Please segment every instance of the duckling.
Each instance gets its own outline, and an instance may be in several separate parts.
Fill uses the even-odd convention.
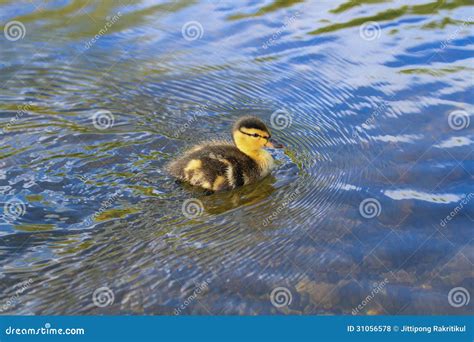
[[[225,141],[210,141],[196,146],[185,152],[182,157],[169,163],[166,168],[170,174],[180,180],[205,189],[213,191],[229,190],[258,181],[268,175],[274,167],[274,160],[270,153],[263,148],[269,147],[280,148],[283,146],[271,140],[271,133],[263,121],[256,117],[246,116],[239,119],[233,126],[232,131],[233,143]]]

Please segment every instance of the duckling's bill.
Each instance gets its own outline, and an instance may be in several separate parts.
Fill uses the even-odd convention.
[[[270,138],[266,144],[265,147],[271,148],[275,148],[280,149],[284,148],[284,146],[283,144],[276,141],[275,139],[271,138]]]

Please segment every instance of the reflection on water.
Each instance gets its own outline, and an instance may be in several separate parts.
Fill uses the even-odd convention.
[[[1,3],[0,20],[5,33],[0,40],[0,189],[3,211],[0,226],[0,312],[21,314],[260,314],[466,314],[473,303],[458,307],[449,302],[451,288],[460,287],[472,294],[473,268],[472,227],[474,218],[473,183],[473,8],[468,1],[335,1],[213,2],[87,2]],[[273,152],[278,163],[274,173],[259,183],[230,192],[211,194],[174,182],[162,167],[185,148],[203,139],[230,138],[230,127],[237,116],[255,114],[273,126],[273,135],[288,148]],[[281,307],[270,294],[278,287],[285,287],[287,303]],[[93,293],[104,286],[109,289],[98,302]],[[377,295],[360,305],[377,288]],[[200,289],[196,300],[187,300]]]

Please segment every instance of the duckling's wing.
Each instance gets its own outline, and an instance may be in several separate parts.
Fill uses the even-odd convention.
[[[169,164],[168,171],[174,176],[191,184],[212,190],[225,190],[234,188],[246,184],[253,176],[258,168],[255,162],[239,150],[234,146],[227,144],[212,144],[208,144],[199,148],[194,148],[186,153],[179,159]]]
[[[213,146],[208,145],[200,148],[195,148],[187,152],[180,158],[167,165],[167,169],[170,174],[179,179],[187,182],[195,186],[199,186],[206,189],[213,190],[218,190],[229,189],[231,188],[226,176],[228,165],[219,158],[214,157],[212,152]]]

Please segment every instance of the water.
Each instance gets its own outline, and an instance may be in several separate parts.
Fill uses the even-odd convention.
[[[450,305],[448,293],[458,286],[473,295],[474,154],[473,91],[473,8],[468,1],[348,1],[271,1],[162,2],[119,2],[58,1],[39,3],[8,1],[0,4],[0,23],[18,21],[25,27],[0,37],[0,125],[1,129],[0,189],[3,212],[0,228],[0,312],[11,314],[464,314],[472,311],[472,305]],[[239,115],[256,114],[270,124],[274,112],[273,135],[287,146],[284,151],[274,151],[278,169],[260,183],[231,192],[208,195],[196,189],[180,186],[163,171],[164,164],[188,146],[205,139],[229,137],[231,124]],[[182,206],[192,200],[190,212],[183,213]],[[271,297],[272,290],[284,286],[284,291]]]

